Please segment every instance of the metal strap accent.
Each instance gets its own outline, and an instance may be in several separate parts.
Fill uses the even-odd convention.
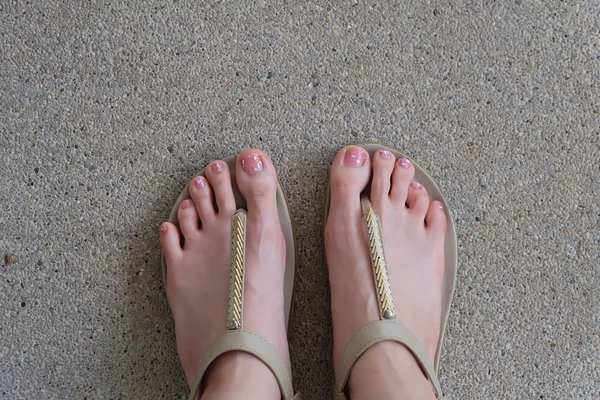
[[[231,252],[230,275],[229,297],[227,323],[227,329],[232,330],[242,329],[243,321],[243,307],[244,285],[245,257],[246,218],[246,211],[240,208],[234,215],[232,219],[232,233]]]
[[[370,251],[374,279],[379,306],[380,315],[380,319],[391,320],[395,319],[395,309],[391,290],[391,286],[388,278],[387,267],[383,246],[380,220],[377,214],[373,210],[370,201],[365,198],[361,199],[365,221]]]

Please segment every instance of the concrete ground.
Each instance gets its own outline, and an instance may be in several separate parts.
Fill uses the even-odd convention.
[[[161,281],[158,229],[184,185],[207,162],[255,145],[271,154],[289,197],[298,240],[299,270],[291,344],[295,383],[307,400],[329,398],[332,381],[328,285],[322,245],[322,210],[330,160],[342,145],[375,139],[392,144],[416,159],[437,180],[453,211],[459,236],[458,279],[443,356],[442,384],[453,399],[600,399],[600,4],[596,1],[486,0],[328,2],[272,1],[13,1],[0,2],[0,250],[4,258],[0,263],[0,399],[130,399],[185,399],[187,388],[176,354],[173,324]]]

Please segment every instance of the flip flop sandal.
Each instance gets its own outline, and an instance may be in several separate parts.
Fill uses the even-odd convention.
[[[445,271],[442,286],[442,314],[440,335],[433,365],[418,338],[399,321],[395,319],[395,312],[391,288],[388,278],[386,262],[382,239],[380,219],[373,209],[368,196],[369,186],[362,195],[361,205],[367,232],[380,315],[380,320],[365,326],[356,332],[346,346],[335,372],[333,400],[345,400],[349,397],[346,392],[346,385],[353,367],[360,356],[371,347],[383,341],[394,341],[402,344],[410,350],[433,387],[437,398],[448,400],[443,394],[438,378],[444,333],[447,322],[455,284],[457,261],[457,243],[455,227],[451,214],[438,187],[429,175],[419,166],[413,162],[415,169],[414,179],[425,187],[431,199],[443,202],[447,220],[447,230],[445,240]],[[387,149],[399,159],[407,157],[397,150],[381,144],[368,143],[360,145],[372,156],[378,150]],[[328,187],[325,211],[325,222],[329,213],[330,203],[330,191]]]
[[[230,282],[228,306],[228,314],[223,316],[224,323],[223,328],[224,333],[211,344],[204,354],[199,364],[198,370],[190,391],[189,400],[194,400],[201,391],[201,385],[203,377],[211,363],[222,354],[234,351],[242,351],[253,355],[263,362],[272,371],[279,385],[283,400],[301,400],[300,392],[294,395],[291,377],[282,358],[273,345],[264,338],[257,334],[243,329],[243,305],[245,258],[246,216],[246,203],[236,184],[235,175],[236,156],[231,156],[222,160],[230,166],[233,191],[236,202],[237,210],[232,218],[231,263]],[[295,279],[296,259],[296,250],[292,225],[288,207],[280,182],[278,182],[276,197],[277,207],[280,221],[286,244],[286,267],[284,277],[284,305],[286,324],[288,331],[292,305]],[[189,188],[188,184],[177,200],[168,221],[178,226],[177,211],[181,202],[186,199],[190,199]],[[162,256],[162,271],[165,288],[167,284],[166,261]],[[205,176],[204,170],[198,175]]]

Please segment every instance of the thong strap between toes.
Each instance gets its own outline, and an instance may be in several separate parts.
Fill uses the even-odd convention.
[[[283,400],[301,400],[300,393],[294,394],[291,377],[282,358],[273,345],[260,335],[243,329],[243,309],[245,261],[246,225],[246,210],[238,209],[232,219],[232,227],[230,273],[228,308],[226,331],[211,344],[204,354],[199,364],[196,376],[191,387],[189,400],[195,400],[201,388],[202,379],[212,362],[221,355],[233,351],[242,351],[253,355],[261,361],[272,371],[279,385]]]
[[[346,346],[343,352],[342,357],[335,371],[334,399],[347,400],[345,388],[354,364],[363,353],[371,347],[383,341],[394,341],[404,345],[413,355],[419,364],[423,372],[431,383],[438,399],[450,400],[443,396],[436,372],[424,348],[416,336],[400,322],[396,320],[395,308],[387,270],[387,265],[383,245],[380,219],[373,209],[370,201],[366,196],[360,200],[367,233],[371,259],[373,275],[379,308],[380,320],[364,327],[355,333]]]

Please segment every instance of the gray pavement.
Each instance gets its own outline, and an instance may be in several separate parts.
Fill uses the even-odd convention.
[[[0,257],[0,398],[5,399],[184,399],[187,389],[176,355],[173,324],[161,283],[158,229],[185,183],[207,162],[255,145],[271,154],[289,198],[298,238],[299,272],[291,344],[295,383],[307,400],[329,398],[332,376],[327,274],[322,249],[322,210],[329,162],[341,145],[375,139],[392,144],[416,159],[437,180],[455,216],[459,239],[459,265],[457,287],[443,357],[442,384],[453,399],[600,399],[600,3],[594,0],[418,1],[305,3],[295,0],[260,2],[228,1],[27,1],[0,1]]]

